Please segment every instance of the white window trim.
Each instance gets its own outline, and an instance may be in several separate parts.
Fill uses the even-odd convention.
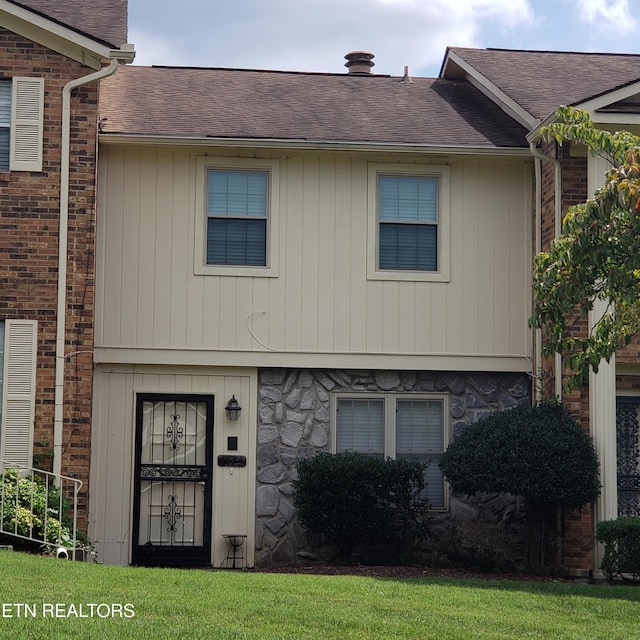
[[[439,400],[443,401],[443,453],[447,448],[450,441],[449,398],[448,394],[414,394],[371,392],[339,392],[331,394],[331,414],[333,427],[330,434],[330,442],[331,452],[335,454],[337,450],[337,407],[339,399],[352,399],[365,400],[384,399],[384,420],[385,424],[384,443],[385,448],[384,457],[396,458],[396,429],[395,425],[396,411],[396,400],[424,400],[428,401]],[[434,511],[447,511],[449,507],[449,500],[450,492],[448,482],[444,478],[444,487],[443,506],[430,508]],[[390,429],[389,425],[394,425]]]
[[[450,278],[450,169],[447,165],[407,165],[384,163],[370,163],[368,167],[368,180],[367,279],[372,280],[448,282]],[[420,176],[438,179],[438,219],[437,223],[438,233],[437,237],[438,247],[438,271],[400,270],[382,270],[378,268],[378,244],[379,230],[378,207],[378,177],[383,176]]]
[[[200,155],[196,160],[196,199],[194,269],[195,275],[270,277],[278,277],[279,198],[279,161],[271,159],[235,158],[214,158]],[[267,206],[267,227],[266,252],[267,266],[211,265],[206,263],[207,225],[207,191],[208,183],[207,174],[209,169],[221,170],[228,169],[240,171],[266,171],[269,175]]]

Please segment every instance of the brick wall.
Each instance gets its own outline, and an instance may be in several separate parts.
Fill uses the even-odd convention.
[[[61,139],[62,89],[69,80],[83,76],[94,71],[45,48],[0,28],[0,79],[9,79],[14,76],[45,76],[44,144],[42,173],[22,172],[0,173],[0,318],[22,318],[38,320],[38,337],[35,438],[34,454],[41,467],[49,469],[52,461],[55,367]],[[83,480],[80,509],[85,517],[88,506],[88,489],[90,450],[94,284],[94,215],[97,107],[97,87],[95,83],[75,91],[72,98],[71,157],[69,203],[69,229],[67,283],[67,313],[65,347],[66,358],[65,377],[65,399],[62,472]]]
[[[588,196],[587,175],[587,159],[585,154],[572,152],[571,145],[566,144],[561,147],[553,143],[545,143],[542,149],[545,154],[560,161],[562,168],[561,209],[563,217],[570,206],[585,201]],[[593,565],[593,512],[589,507],[565,515],[564,528],[563,563],[572,569],[591,569]],[[543,162],[541,178],[542,197],[541,218],[541,236],[542,250],[547,250],[555,235],[555,182],[554,165],[550,162]],[[581,389],[563,395],[563,404],[589,433],[589,398],[588,387],[585,383]],[[542,364],[542,397],[546,399],[555,397],[555,359],[547,359]],[[578,321],[575,326],[576,334],[587,332],[586,321]],[[563,375],[563,385],[567,381],[566,371]]]

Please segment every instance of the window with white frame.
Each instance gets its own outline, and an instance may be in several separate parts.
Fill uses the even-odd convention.
[[[446,409],[446,396],[407,396],[392,394],[372,394],[367,396],[355,395],[341,395],[335,398],[334,448],[337,453],[353,451],[384,457],[411,459],[430,463],[426,474],[428,503],[435,508],[445,508],[447,504],[444,479],[438,464],[447,442]]]
[[[267,223],[269,174],[264,171],[248,171],[209,169],[208,175],[207,222],[207,264],[230,265],[267,266]]]
[[[217,158],[199,157],[196,237],[196,246],[202,246],[202,253],[195,256],[195,274],[277,276],[277,233],[273,232],[277,209],[278,161],[268,159],[263,160],[232,158]]]
[[[44,94],[44,78],[31,78],[15,77],[11,80],[0,80],[0,171],[42,171]]]
[[[372,279],[401,280],[447,281],[449,277],[449,168],[445,166],[376,164],[372,163],[369,168],[368,278]]]
[[[401,270],[430,271],[434,272],[438,270],[438,193],[439,181],[438,177],[418,176],[379,175],[378,180],[378,210],[379,214],[378,245],[378,265],[380,270]]]

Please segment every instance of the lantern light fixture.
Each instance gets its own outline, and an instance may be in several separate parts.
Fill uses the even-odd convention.
[[[237,421],[239,417],[240,413],[242,409],[239,403],[235,398],[235,395],[233,395],[226,405],[225,409],[228,420],[233,421]]]

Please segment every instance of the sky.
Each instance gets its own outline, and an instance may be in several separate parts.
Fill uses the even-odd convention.
[[[135,64],[239,68],[338,73],[346,73],[344,55],[351,51],[368,51],[375,55],[373,73],[403,75],[404,67],[414,76],[436,77],[448,46],[571,51],[592,51],[640,54],[640,0],[129,0],[129,41],[134,44],[137,52]]]

